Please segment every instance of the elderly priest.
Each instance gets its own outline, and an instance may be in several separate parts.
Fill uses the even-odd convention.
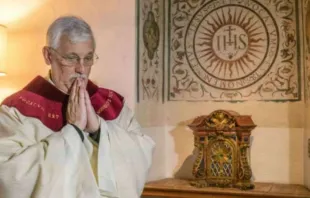
[[[47,33],[47,45],[42,49],[45,63],[52,66],[49,73],[46,77],[39,76],[35,78],[21,90],[5,99],[0,108],[0,198],[95,198],[104,197],[127,198],[139,198],[142,192],[151,162],[154,143],[151,138],[141,133],[140,128],[131,111],[126,105],[122,96],[114,91],[99,87],[88,79],[91,69],[98,57],[95,52],[95,41],[93,33],[90,27],[83,19],[73,16],[65,16],[57,19],[50,26]]]

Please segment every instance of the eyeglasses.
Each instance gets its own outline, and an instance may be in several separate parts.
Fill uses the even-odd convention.
[[[90,67],[95,64],[95,63],[99,58],[96,54],[92,54],[85,56],[87,57],[81,58],[78,56],[73,54],[74,55],[63,55],[58,52],[58,51],[51,47],[49,47],[49,49],[56,53],[59,57],[61,57],[60,61],[63,65],[68,66],[75,66],[80,63],[82,64],[80,65],[84,65],[86,67]],[[81,59],[84,61],[81,63]]]

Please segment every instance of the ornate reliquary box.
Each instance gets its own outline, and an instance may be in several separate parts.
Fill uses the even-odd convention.
[[[227,187],[236,187],[242,189],[253,189],[254,185],[251,180],[252,176],[252,173],[250,165],[250,157],[249,152],[251,131],[256,127],[251,118],[251,116],[245,115],[241,115],[233,111],[217,110],[206,116],[198,116],[189,126],[193,131],[195,142],[195,146],[198,152],[196,158],[193,169],[194,180],[191,184],[198,187],[212,186]]]

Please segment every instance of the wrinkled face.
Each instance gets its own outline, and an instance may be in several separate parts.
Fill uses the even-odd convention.
[[[93,43],[91,39],[89,40],[76,43],[72,43],[66,35],[63,35],[60,40],[58,49],[53,49],[49,47],[43,47],[43,53],[46,64],[51,65],[51,74],[52,80],[57,88],[65,93],[69,93],[73,83],[77,77],[82,78],[85,85],[87,84],[87,80],[91,70],[91,66],[85,63],[89,62],[90,59],[94,57],[94,47]]]

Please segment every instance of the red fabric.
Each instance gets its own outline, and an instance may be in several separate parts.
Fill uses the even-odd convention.
[[[67,122],[65,116],[66,109],[69,96],[63,93],[41,76],[38,76],[33,80],[23,89],[5,99],[2,104],[10,107],[14,107],[19,110],[19,112],[26,116],[36,118],[40,120],[43,124],[54,131],[59,131]],[[123,107],[123,97],[117,93],[111,90],[100,88],[93,83],[89,79],[87,86],[87,90],[90,96],[92,105],[99,116],[106,120],[112,120],[116,118],[120,113]]]

